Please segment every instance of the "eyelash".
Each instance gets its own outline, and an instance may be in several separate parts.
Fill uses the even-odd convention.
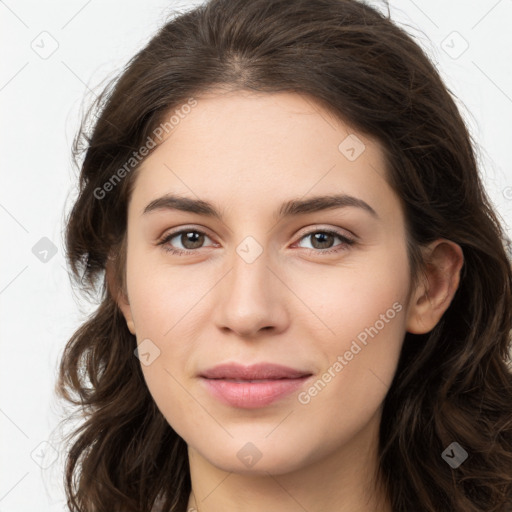
[[[355,240],[347,237],[336,231],[330,230],[321,230],[317,229],[304,234],[299,240],[318,233],[332,235],[338,238],[343,242],[334,248],[324,250],[318,249],[305,249],[311,253],[320,254],[327,254],[340,252],[348,249],[348,247],[354,244]],[[176,249],[170,246],[169,241],[179,235],[192,232],[209,237],[205,232],[197,229],[183,229],[181,230],[170,233],[163,238],[157,245],[161,245],[164,251],[180,256],[184,256],[192,254],[199,249],[189,250]]]

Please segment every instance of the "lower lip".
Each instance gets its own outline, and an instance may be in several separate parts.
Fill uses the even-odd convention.
[[[250,409],[263,407],[269,405],[275,401],[288,395],[299,389],[310,376],[306,376],[299,378],[257,381],[255,382],[236,382],[233,380],[201,378],[211,394],[222,402],[234,407]]]

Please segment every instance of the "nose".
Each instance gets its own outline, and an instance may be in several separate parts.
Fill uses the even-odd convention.
[[[286,301],[290,299],[290,292],[284,283],[285,279],[277,269],[271,267],[265,251],[256,260],[249,263],[235,252],[231,268],[216,288],[214,320],[218,328],[226,332],[230,331],[241,337],[250,338],[256,337],[260,334],[279,333],[287,328],[289,317]]]

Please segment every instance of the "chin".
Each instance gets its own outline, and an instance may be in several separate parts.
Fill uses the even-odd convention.
[[[219,444],[216,450],[212,451],[212,443],[194,449],[211,464],[224,471],[240,474],[247,474],[267,476],[269,473],[275,475],[290,473],[299,469],[313,462],[304,449],[303,443],[299,451],[296,443],[277,445],[264,439],[249,441],[250,437],[244,437],[242,441],[236,438]],[[312,454],[319,454],[315,447],[311,447]]]

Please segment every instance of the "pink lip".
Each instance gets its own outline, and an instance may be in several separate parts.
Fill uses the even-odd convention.
[[[231,363],[217,366],[201,373],[200,377],[206,388],[214,397],[227,404],[235,407],[251,409],[265,406],[299,389],[312,374],[309,372],[270,363],[263,363],[247,366]]]

